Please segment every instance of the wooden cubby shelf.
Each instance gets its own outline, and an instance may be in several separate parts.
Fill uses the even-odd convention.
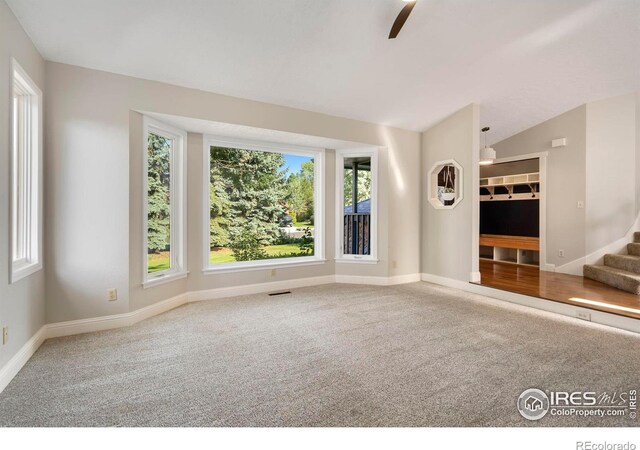
[[[539,266],[539,238],[535,237],[517,236],[509,236],[481,234],[479,243],[480,247],[479,256],[483,259],[499,262],[518,264],[532,266]]]

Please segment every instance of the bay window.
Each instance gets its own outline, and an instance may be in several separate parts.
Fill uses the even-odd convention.
[[[366,262],[373,263],[377,262],[377,149],[365,149],[363,150],[337,150],[336,155],[336,262]]]
[[[144,287],[186,276],[186,183],[184,151],[186,144],[186,134],[182,131],[156,121],[144,116],[143,121],[144,168],[143,179],[144,212],[143,216],[144,252]]]
[[[206,245],[204,266],[206,271],[254,269],[269,266],[318,263],[323,259],[322,234],[322,176],[323,150],[302,148],[296,146],[222,138],[205,137],[204,157],[205,177],[205,210],[204,237]]]

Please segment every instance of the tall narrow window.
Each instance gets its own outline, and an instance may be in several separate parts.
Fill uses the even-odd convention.
[[[186,138],[185,133],[145,117],[144,124],[145,167],[144,176],[145,217],[144,232],[144,259],[145,287],[185,275],[185,197],[184,154],[183,149]]]
[[[338,197],[336,203],[338,207],[336,224],[337,242],[336,257],[338,261],[347,262],[364,261],[375,262],[377,254],[377,154],[375,150],[358,151],[338,150],[336,158],[337,164],[336,168],[337,180],[336,192]]]
[[[208,183],[206,237],[207,247],[205,267],[211,270],[238,269],[271,265],[312,263],[322,258],[322,221],[320,216],[322,151],[263,143],[233,142],[216,141],[209,138],[205,145],[205,151]]]
[[[42,155],[42,92],[15,60],[12,60],[11,144],[11,281],[15,282],[41,269],[42,265],[42,169],[41,165]]]

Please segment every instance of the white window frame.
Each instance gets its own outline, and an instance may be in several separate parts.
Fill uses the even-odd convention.
[[[325,240],[324,213],[325,149],[286,144],[210,135],[205,135],[203,141],[203,263],[203,273],[210,274],[303,266],[321,264],[326,263],[324,246]],[[306,156],[314,158],[314,255],[296,257],[214,264],[210,264],[210,211],[210,146],[242,149],[276,153]]]
[[[10,82],[11,90],[10,136],[11,152],[11,161],[10,184],[11,188],[10,211],[10,251],[11,283],[14,283],[42,269],[43,265],[42,221],[43,199],[43,188],[42,184],[43,174],[42,160],[43,156],[43,121],[42,92],[16,60],[12,57]],[[22,104],[23,108],[19,111],[20,119],[16,115],[13,99],[16,94],[23,97],[27,100]],[[19,239],[21,251],[19,255],[16,254]],[[21,212],[17,210],[19,203],[23,206]],[[22,197],[22,202],[17,202],[18,196]],[[21,168],[18,161],[22,161]]]
[[[187,219],[186,215],[187,201],[186,172],[186,162],[187,132],[165,124],[147,116],[143,116],[143,170],[142,174],[143,216],[142,222],[143,230],[142,250],[143,258],[143,289],[179,279],[188,276],[187,263]],[[170,161],[170,237],[171,259],[170,269],[148,274],[148,138],[149,132],[172,140],[173,144]]]
[[[378,148],[362,148],[360,149],[342,149],[336,150],[336,189],[335,234],[336,238],[335,261],[338,263],[351,263],[374,264],[378,263],[378,167]],[[371,157],[371,172],[372,184],[371,188],[372,196],[371,200],[370,223],[371,236],[370,241],[370,255],[360,255],[344,254],[344,182],[343,178],[344,166],[344,159],[351,157]]]

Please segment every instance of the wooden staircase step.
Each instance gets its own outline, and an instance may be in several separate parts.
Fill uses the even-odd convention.
[[[607,254],[604,258],[604,265],[607,266],[623,270],[637,274],[640,274],[640,256],[630,255]]]
[[[583,268],[583,273],[585,277],[607,284],[618,289],[638,295],[640,295],[640,275],[613,267],[597,265],[585,265]]]

